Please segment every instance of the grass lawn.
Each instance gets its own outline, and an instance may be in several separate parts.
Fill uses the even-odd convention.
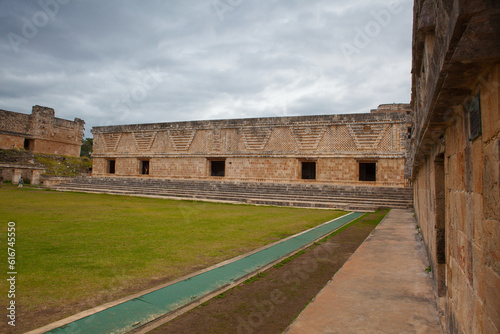
[[[143,288],[156,282],[169,280],[222,261],[327,221],[345,213],[341,211],[270,207],[167,200],[97,194],[67,193],[32,189],[27,187],[19,191],[14,185],[4,184],[0,191],[1,242],[6,254],[7,222],[16,222],[17,302],[26,311],[73,303],[89,305],[93,301],[112,300],[129,293],[135,288]],[[0,287],[5,299],[7,288],[6,281],[1,279]],[[6,256],[0,268],[5,274],[8,270]]]

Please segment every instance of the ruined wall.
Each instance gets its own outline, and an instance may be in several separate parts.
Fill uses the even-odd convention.
[[[24,137],[27,136],[30,131],[30,115],[17,113],[4,110],[0,110],[0,148],[5,149],[20,148],[24,148]]]
[[[225,160],[225,179],[256,181],[279,181],[312,182],[312,180],[302,180],[302,162],[316,162],[316,182],[400,186],[404,186],[404,168],[409,120],[404,112],[377,114],[332,115],[188,122],[99,127],[93,129],[94,139],[93,156],[94,162],[93,175],[108,175],[106,160],[115,159],[117,168],[115,172],[116,176],[141,176],[140,160],[150,160],[150,177],[186,178],[211,178],[210,165],[212,160]],[[377,163],[377,181],[359,181],[359,160]]]
[[[77,118],[73,121],[66,120],[54,117],[55,115],[54,109],[38,106],[33,106],[31,115],[0,110],[0,148],[6,149],[15,148],[21,148],[25,147],[25,140],[29,140],[26,148],[37,153],[55,154],[73,156],[79,156],[83,134],[84,126],[84,121]]]
[[[437,292],[444,306],[446,328],[451,333],[499,333],[500,327],[500,135],[500,18],[493,2],[437,1],[420,1],[415,2],[414,22],[412,80],[413,134],[411,139],[407,170],[411,172],[414,186],[414,208],[431,261],[433,277]]]

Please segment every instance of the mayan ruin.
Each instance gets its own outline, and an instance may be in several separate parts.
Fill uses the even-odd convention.
[[[62,119],[55,117],[55,111],[51,108],[35,105],[32,109],[32,114],[19,113],[5,110],[0,110],[0,149],[4,149],[23,148],[32,152],[64,155],[77,157],[80,156],[80,149],[82,142],[85,121],[77,117],[72,121]]]
[[[94,143],[94,161],[93,176],[126,176],[160,178],[201,179],[267,182],[310,182],[345,185],[367,185],[403,187],[405,183],[404,175],[410,118],[408,114],[409,106],[403,105],[381,106],[375,112],[364,114],[245,119],[97,127],[93,127]]]
[[[4,24],[13,71],[0,76],[10,82],[2,109],[20,105],[17,95],[54,108],[34,105],[30,114],[0,109],[0,211],[7,234],[6,277],[0,291],[9,298],[0,332],[16,334],[107,333],[284,333],[288,334],[365,333],[500,334],[500,2],[496,0],[402,0],[386,2],[290,2],[281,0],[261,2],[215,0],[204,6],[182,2],[157,4],[74,3],[52,0],[40,3],[32,14],[23,3],[8,9]],[[25,62],[39,54],[44,70],[21,72]],[[55,39],[69,44],[49,62]],[[59,114],[79,116],[72,121],[55,117]],[[31,86],[38,87],[25,96],[20,93]],[[130,28],[138,26],[145,30],[136,35]]]

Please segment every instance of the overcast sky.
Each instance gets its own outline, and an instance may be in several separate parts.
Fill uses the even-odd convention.
[[[81,118],[85,120],[87,137],[92,126],[194,120],[368,112],[382,103],[410,102],[412,0],[180,0],[146,1],[43,0],[39,1],[4,0],[0,4],[0,109],[29,113],[34,104],[55,108],[56,117],[68,119]]]

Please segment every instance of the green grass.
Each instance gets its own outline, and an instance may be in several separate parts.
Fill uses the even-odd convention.
[[[266,276],[267,276],[268,273],[266,272],[262,272],[244,281],[243,283],[247,285],[252,283]]]
[[[172,279],[222,261],[312,227],[342,215],[341,211],[269,207],[155,199],[97,194],[69,193],[35,190],[28,187],[18,191],[15,185],[4,184],[0,190],[1,244],[6,253],[7,222],[12,221],[16,223],[17,301],[29,310],[42,306],[60,305],[103,298],[115,298],[136,287],[143,287],[153,280]],[[0,280],[0,291],[7,291],[6,280]],[[2,261],[1,270],[7,272],[7,261]]]

